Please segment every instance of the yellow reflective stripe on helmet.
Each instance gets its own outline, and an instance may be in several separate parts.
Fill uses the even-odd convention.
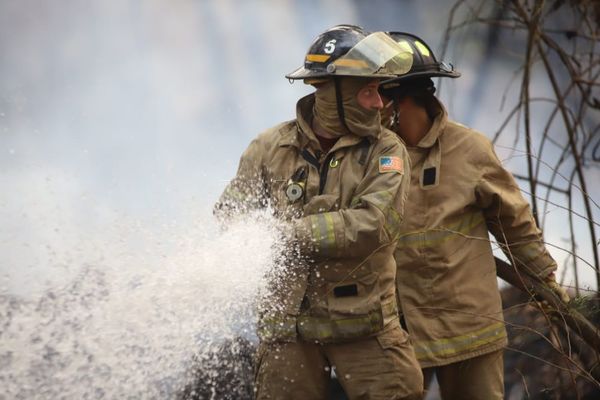
[[[403,234],[400,238],[398,244],[399,247],[406,247],[415,245],[415,243],[425,246],[430,246],[437,245],[453,238],[462,237],[469,234],[477,227],[485,222],[483,215],[479,212],[474,212],[462,218],[455,224],[430,228],[424,231],[416,231]]]
[[[415,45],[421,54],[427,57],[428,57],[431,55],[429,50],[424,44],[419,41],[415,41]]]
[[[307,54],[306,57],[306,61],[317,62],[326,62],[330,57],[330,55],[311,54]]]
[[[336,248],[336,241],[333,216],[329,213],[322,213],[324,214],[311,215],[310,217],[312,229],[312,236],[317,248],[322,252],[326,254],[335,250]]]
[[[424,342],[419,341],[414,343],[415,354],[419,360],[435,359],[441,356],[446,357],[452,356],[468,350],[474,350],[484,345],[496,342],[507,337],[503,322],[498,322],[487,327],[467,334],[446,339],[442,339],[434,341]]]
[[[397,42],[400,47],[404,50],[411,54],[414,54],[413,50],[409,43],[406,40],[402,40]]]
[[[343,59],[343,58],[335,61],[332,63],[337,66],[353,68],[359,68],[368,69],[369,65],[366,61],[362,60],[354,59]]]

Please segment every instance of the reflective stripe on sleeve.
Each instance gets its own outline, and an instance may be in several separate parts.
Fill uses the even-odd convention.
[[[334,252],[336,248],[335,226],[332,214],[330,213],[323,213],[323,214],[310,215],[310,219],[312,230],[312,236],[316,249],[323,254],[330,254]]]
[[[395,208],[393,202],[393,195],[388,191],[379,192],[373,193],[365,197],[367,200],[381,211],[385,218],[385,227],[391,239],[394,240],[398,237],[402,221],[402,217]]]
[[[386,216],[386,227],[391,238],[394,240],[399,236],[401,228],[402,218],[398,212],[393,208],[389,207],[387,211]]]
[[[257,332],[258,330],[258,335],[261,340],[291,340],[295,339],[297,335],[296,328],[296,319],[293,317],[286,316],[288,317],[262,317],[259,322]]]

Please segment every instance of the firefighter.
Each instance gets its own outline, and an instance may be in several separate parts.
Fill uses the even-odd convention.
[[[310,46],[303,65],[285,77],[291,80],[301,80],[316,87],[316,92],[298,100],[295,119],[273,127],[253,140],[242,156],[236,176],[226,188],[215,208],[217,216],[238,214],[269,205],[279,219],[288,223],[285,236],[290,243],[285,263],[286,275],[271,283],[272,291],[260,305],[258,326],[259,346],[255,388],[257,399],[326,399],[332,367],[349,399],[422,399],[422,374],[407,334],[400,326],[395,291],[396,264],[393,257],[409,185],[410,166],[405,148],[395,134],[381,126],[379,111],[383,105],[378,90],[379,80],[392,78],[409,70],[413,58],[383,32],[369,34],[357,26],[339,25],[320,34]]]
[[[437,61],[429,46],[418,37],[407,33],[393,32],[389,35],[414,56],[410,72],[380,84],[380,91],[387,106],[383,111],[383,123],[398,134],[406,144],[412,166],[410,191],[401,234],[395,254],[397,265],[397,283],[402,312],[427,384],[435,373],[443,399],[491,400],[503,398],[503,351],[507,341],[492,249],[488,232],[492,234],[509,259],[521,272],[545,279],[565,301],[569,301],[568,295],[555,281],[554,275],[557,265],[546,249],[529,207],[514,179],[495,154],[492,143],[482,134],[448,119],[446,109],[434,95],[435,88],[431,77],[457,78],[461,75],[449,64]]]

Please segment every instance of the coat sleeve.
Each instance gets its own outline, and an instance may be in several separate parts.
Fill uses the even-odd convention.
[[[295,221],[296,236],[304,253],[313,256],[338,258],[365,257],[381,247],[392,243],[397,240],[410,180],[410,165],[408,155],[403,144],[396,140],[391,140],[387,146],[375,146],[364,177],[359,184],[349,207],[344,209],[305,216]],[[403,172],[380,172],[380,157],[398,157],[403,164]]]
[[[542,234],[533,217],[528,202],[524,199],[513,175],[504,168],[493,149],[491,142],[486,139],[483,144],[483,150],[481,154],[483,158],[481,170],[483,174],[476,187],[475,193],[478,204],[483,209],[488,229],[494,236],[509,260],[522,271],[534,276],[544,278],[556,270],[556,263],[547,250],[544,244]]]
[[[265,207],[267,196],[261,157],[263,153],[259,140],[255,139],[250,144],[241,157],[236,175],[228,184],[214,207],[213,214],[222,221],[226,220],[236,215],[242,214]]]

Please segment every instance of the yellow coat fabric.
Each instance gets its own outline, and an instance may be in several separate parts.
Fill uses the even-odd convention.
[[[523,197],[512,175],[504,169],[493,149],[493,145],[484,135],[447,119],[447,112],[438,101],[430,112],[435,117],[433,126],[417,146],[407,148],[412,162],[411,185],[401,236],[395,254],[398,267],[397,283],[401,306],[421,367],[441,366],[496,351],[507,344],[492,248],[499,245],[522,272],[544,277],[556,270],[556,264],[543,245],[541,233],[532,217],[528,203]],[[488,231],[492,233],[497,242],[490,243]]]
[[[395,290],[396,265],[393,256],[408,190],[410,168],[405,147],[393,132],[383,128],[367,137],[348,135],[341,137],[327,154],[321,154],[319,144],[310,126],[314,96],[310,95],[298,101],[296,120],[283,123],[266,131],[253,140],[241,158],[237,174],[224,191],[215,209],[216,213],[232,214],[269,206],[275,214],[292,225],[296,241],[300,244],[300,257],[295,259],[291,252],[286,262],[290,272],[268,300],[259,325],[259,335],[262,340],[293,341],[299,336],[307,340],[318,340],[324,343],[369,336],[381,331],[393,322],[398,323]],[[300,181],[305,190],[302,198],[292,202],[286,194],[290,181]]]

